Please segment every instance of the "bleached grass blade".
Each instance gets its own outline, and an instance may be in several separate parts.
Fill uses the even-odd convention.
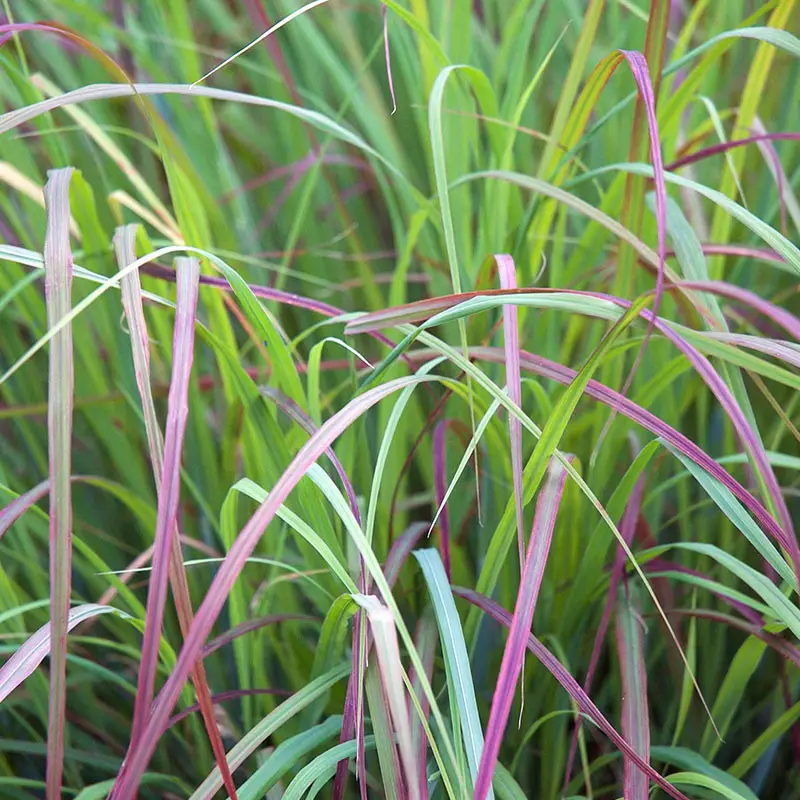
[[[50,592],[51,644],[47,747],[47,772],[46,779],[48,800],[60,800],[62,788],[66,702],[66,665],[72,569],[72,506],[71,487],[72,433],[74,394],[74,372],[72,327],[68,324],[63,326],[53,338],[50,350],[48,388],[48,439],[50,486],[49,534],[50,546]],[[69,188],[74,169],[70,167],[50,172],[44,191],[47,220],[44,248],[45,284],[48,327],[52,327],[64,320],[71,308],[72,260],[69,229],[70,213]]]
[[[413,746],[409,713],[403,690],[403,673],[393,613],[389,608],[381,604],[376,597],[356,594],[353,598],[366,610],[374,640],[383,691],[390,713],[392,725],[398,741],[398,748],[405,778],[406,788],[410,800],[419,800],[419,791],[417,782],[418,770],[415,752]]]

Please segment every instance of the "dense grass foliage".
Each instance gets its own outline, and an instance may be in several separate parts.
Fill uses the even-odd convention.
[[[317,0],[16,0],[5,2],[0,44],[0,624],[0,795],[4,798],[467,798],[795,798],[800,796],[799,492],[800,185],[800,4],[792,0]]]

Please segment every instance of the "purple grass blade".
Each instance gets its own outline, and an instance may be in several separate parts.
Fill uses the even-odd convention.
[[[654,770],[650,765],[644,762],[623,736],[619,734],[558,659],[530,632],[527,637],[527,648],[554,677],[576,703],[582,713],[586,714],[623,754],[629,758],[648,775],[650,779],[668,795],[676,800],[688,800],[683,794]],[[453,592],[482,610],[493,619],[506,628],[511,628],[513,616],[493,600],[472,590],[453,586]]]
[[[206,639],[226,601],[231,586],[237,578],[259,540],[279,508],[310,467],[352,423],[380,400],[411,384],[433,379],[424,377],[408,377],[393,380],[364,392],[327,420],[300,450],[264,502],[254,513],[237,537],[225,560],[221,565],[200,607],[172,672],[154,703],[146,728],[136,747],[131,749],[118,779],[114,800],[131,800],[136,794],[141,777],[147,766],[194,662],[199,656]]]
[[[249,287],[255,296],[318,313],[328,317],[335,317],[343,315],[344,311],[329,304],[292,293],[264,286],[249,284]],[[142,267],[143,271],[155,277],[174,282],[176,278],[175,271],[156,265],[147,265]],[[230,284],[224,279],[201,275],[200,280],[201,284],[212,286],[217,289],[228,292],[232,291]],[[382,334],[369,332],[372,338],[391,348],[395,344]]]
[[[447,491],[446,441],[446,436],[449,425],[448,420],[442,420],[434,427],[433,444],[434,491],[436,509],[441,509],[437,520],[439,528],[442,562],[449,582],[452,578],[451,567],[449,515],[445,500]]]
[[[685,355],[695,370],[718,400],[732,424],[735,433],[758,470],[766,491],[775,508],[778,519],[783,529],[780,533],[780,538],[790,555],[799,586],[800,582],[800,548],[789,511],[763,446],[726,383],[722,380],[707,358],[670,326],[647,309],[642,309],[640,314],[645,321],[656,329],[681,352]],[[606,300],[627,311],[632,305],[630,301],[602,293],[561,290],[570,295],[592,297]],[[456,298],[467,298],[469,293],[462,295],[451,295],[446,298],[436,298],[443,308],[459,303]],[[382,326],[398,309],[392,309],[383,318],[373,314],[370,321],[373,326]],[[484,295],[514,294],[502,291],[498,292],[481,292]],[[524,292],[533,294],[538,292],[529,289]]]
[[[124,310],[129,327],[136,380],[142,405],[154,481],[159,495],[163,488],[164,442],[151,391],[149,362],[149,340],[142,302],[142,293],[138,270],[125,274],[121,282],[121,291]],[[235,784],[229,770],[220,731],[215,718],[211,694],[202,660],[198,660],[193,669],[192,677],[212,750],[226,789],[233,800],[237,797]],[[182,634],[186,635],[193,619],[193,612],[187,574],[183,561],[177,518],[170,533],[169,577]],[[135,261],[135,244],[138,226],[131,225],[118,229],[113,242],[120,271]],[[192,336],[195,322],[192,317]]]
[[[649,763],[650,741],[650,732],[647,696],[647,677],[644,653],[644,627],[635,594],[620,589],[615,617],[617,646],[621,674],[622,694],[622,734],[635,750],[643,761]],[[624,757],[624,800],[648,800],[648,775],[628,757]]]
[[[758,247],[750,247],[741,245],[711,244],[703,244],[702,249],[705,255],[727,255],[755,259],[771,263],[786,264],[786,259],[770,248]]]
[[[800,350],[797,345],[761,336],[745,334],[706,331],[701,334],[710,339],[720,341],[743,348],[757,351],[792,365],[796,368],[800,368]]]
[[[203,648],[202,654],[204,658],[239,637],[271,625],[287,621],[312,622],[319,622],[318,618],[301,614],[287,613],[269,615],[247,620],[213,639]]]
[[[424,523],[414,523],[401,535],[394,540],[384,564],[384,575],[389,586],[393,587],[406,560],[420,539],[428,529],[428,525]],[[360,632],[363,619],[360,610],[355,616],[353,636],[353,665],[346,693],[340,742],[350,741],[355,732],[356,699],[359,662]],[[367,800],[364,746],[364,718],[362,713],[359,723],[359,730],[356,736],[358,754],[357,758],[359,791],[363,800]],[[348,770],[348,759],[338,763],[334,784],[333,800],[343,800]],[[366,630],[366,652],[369,653],[372,644],[371,632]],[[360,588],[366,585],[363,562]]]
[[[615,558],[609,583],[609,588],[600,624],[596,633],[589,664],[583,686],[585,693],[590,696],[595,672],[608,628],[619,583],[624,573],[626,558],[624,551],[617,545]],[[635,484],[620,524],[620,534],[630,549],[632,543],[644,493],[645,482],[643,475]],[[565,787],[571,778],[572,768],[577,749],[582,718],[578,716],[574,730],[565,775]]]
[[[648,561],[644,568],[645,572],[652,574],[674,573],[688,575],[707,581],[712,581],[711,577],[706,573],[663,558],[658,557]],[[763,617],[756,610],[736,599],[725,594],[723,590],[713,588],[709,586],[708,591],[730,607],[751,624],[761,626],[765,624]]]
[[[411,726],[407,702],[404,696],[404,686],[401,660],[394,616],[391,610],[380,602],[375,596],[355,595],[354,599],[366,610],[374,640],[380,678],[386,702],[385,707],[397,740],[397,748],[405,779],[405,790],[399,793],[401,800],[407,796],[411,800],[419,800],[419,795],[417,782],[418,772],[416,761],[416,754],[412,745]]]
[[[553,459],[549,467],[546,482],[541,491],[537,503],[530,544],[522,573],[521,584],[494,694],[474,794],[475,800],[485,800],[489,791],[513,699],[514,689],[521,672],[527,642],[549,552],[556,517],[565,485],[566,471],[561,463]]]
[[[402,568],[412,551],[429,528],[428,524],[423,522],[417,522],[412,524],[403,533],[394,540],[385,561],[383,571],[387,582],[390,587],[394,587]]]
[[[31,676],[51,650],[52,641],[50,624],[48,621],[21,645],[0,669],[0,703],[26,679]],[[67,619],[67,631],[71,631],[79,624],[93,617],[107,613],[115,613],[125,617],[126,615],[114,608],[97,604],[86,604],[70,609]]]
[[[173,342],[172,375],[169,393],[162,480],[158,498],[158,509],[151,577],[149,585],[146,620],[129,754],[136,751],[140,744],[146,728],[153,698],[160,640],[166,599],[170,557],[179,506],[181,455],[188,413],[188,390],[193,357],[199,269],[199,263],[196,259],[176,258],[178,274],[176,316]]]
[[[272,688],[255,688],[253,689],[246,689],[230,690],[212,695],[210,699],[214,706],[218,705],[229,700],[238,699],[251,696],[262,696],[267,695],[283,697],[291,696],[291,691]],[[171,717],[168,723],[168,728],[173,726],[193,713],[201,710],[200,703],[195,703]]]
[[[72,328],[67,323],[52,338],[50,348],[48,390],[48,438],[50,487],[49,531],[50,557],[50,610],[51,622],[50,685],[48,715],[46,790],[48,800],[60,800],[62,788],[65,728],[67,635],[71,593],[72,545],[71,455],[74,391],[74,374]],[[44,190],[47,224],[44,246],[45,285],[48,327],[56,327],[71,309],[72,261],[69,233],[70,209],[69,190],[73,168],[50,171]]]
[[[771,647],[783,658],[792,662],[795,666],[800,667],[800,649],[796,646],[779,636],[765,632],[763,628],[763,623],[753,624],[715,610],[705,609],[667,609],[667,613],[671,615],[684,615],[723,624],[761,640]]]
[[[517,406],[521,407],[521,380],[519,358],[520,351],[518,325],[518,311],[516,305],[505,305],[503,309],[504,343],[507,392],[510,398]],[[522,424],[515,415],[508,415],[517,533],[520,572],[525,562],[525,550],[523,508]],[[508,255],[495,255],[501,286],[504,290],[517,290],[516,268],[512,257]]]
[[[791,548],[790,539],[760,502],[724,469],[693,442],[684,435],[647,410],[629,400],[625,397],[595,380],[590,380],[585,390],[587,395],[617,410],[626,417],[669,442],[682,453],[722,483],[744,504],[757,520],[765,532],[789,552]],[[570,368],[521,350],[520,361],[522,368],[566,385],[572,382],[578,372]],[[469,352],[472,357],[503,364],[504,354],[496,348],[472,347]]]
[[[666,170],[672,172],[684,166],[698,162],[714,155],[721,154],[733,149],[753,143],[766,142],[781,140],[790,140],[795,141],[800,140],[800,133],[780,132],[764,133],[737,140],[731,140],[714,145],[687,155],[673,161],[666,166]]]
[[[718,281],[699,281],[695,282],[687,281],[680,284],[686,288],[700,290],[718,295],[745,305],[768,318],[788,332],[794,338],[800,342],[800,319],[791,313],[747,290],[726,282]]]
[[[768,138],[756,144],[765,160],[769,170],[776,182],[779,202],[781,229],[782,233],[786,236],[787,226],[787,189],[790,185],[784,172],[780,158],[771,138]],[[755,117],[752,123],[752,129],[756,135],[766,135],[767,131],[759,118]],[[796,137],[800,141],[800,133]]]

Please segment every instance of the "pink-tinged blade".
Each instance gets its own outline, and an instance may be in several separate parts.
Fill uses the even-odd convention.
[[[781,230],[786,236],[787,226],[787,209],[786,196],[788,184],[786,175],[783,169],[780,158],[771,138],[766,138],[756,144],[766,162],[771,173],[776,182],[780,209]],[[753,121],[752,127],[757,135],[766,135],[767,131],[757,116]],[[795,136],[800,141],[800,133]]]
[[[766,633],[763,628],[763,623],[753,624],[715,610],[705,609],[667,609],[668,613],[672,615],[684,615],[723,624],[759,639],[775,650],[777,654],[788,661],[792,662],[795,666],[800,667],[800,649],[781,637],[773,634]]]
[[[521,379],[519,357],[520,351],[518,325],[518,311],[516,305],[505,305],[503,309],[504,343],[507,392],[510,398],[517,406],[521,407]],[[513,415],[509,414],[509,430],[513,479],[519,560],[521,571],[525,560],[524,523],[523,519],[522,452],[522,428],[521,421]],[[501,288],[505,290],[517,290],[516,270],[513,258],[508,255],[495,255],[500,281]]]
[[[188,389],[193,357],[199,270],[199,262],[195,259],[181,258],[176,260],[178,276],[175,326],[173,340],[171,385],[169,392],[162,479],[158,497],[158,507],[152,569],[148,593],[147,611],[129,755],[136,752],[142,743],[153,699],[160,640],[167,594],[172,542],[176,526],[180,493],[180,476],[182,448],[188,414]],[[128,763],[127,758],[117,785],[118,797],[131,797],[135,795],[135,786],[126,794],[125,770]]]
[[[203,658],[232,642],[239,637],[271,625],[289,621],[302,622],[319,622],[318,618],[300,614],[273,614],[245,621],[210,641],[203,649]]]
[[[645,644],[644,625],[632,586],[630,592],[620,588],[615,617],[617,648],[621,674],[622,694],[622,734],[635,750],[642,761],[649,763],[650,733],[647,692],[647,677],[644,650]],[[628,757],[624,757],[624,800],[648,800],[649,779],[646,773]]]
[[[407,796],[411,800],[419,800],[417,762],[412,743],[410,718],[406,701],[401,662],[394,617],[390,609],[373,596],[357,595],[353,598],[366,610],[373,636],[380,677],[393,731],[397,741],[397,746],[405,780],[405,791],[398,792],[402,800]]]
[[[296,294],[258,285],[249,285],[255,296],[271,300],[283,304],[305,309],[329,317],[335,317],[344,314],[343,310],[326,303],[301,296]],[[162,279],[175,282],[176,278],[175,271],[157,266],[150,265],[142,268],[146,273]],[[232,291],[230,284],[226,280],[209,276],[200,275],[200,283],[211,286],[219,290],[228,292]],[[395,345],[386,337],[378,333],[370,333],[376,340],[391,348]]]
[[[396,98],[393,80],[390,48],[388,28],[388,9],[386,5],[382,4],[383,27],[384,47],[384,51],[386,67],[388,86],[392,102],[392,115],[394,115],[397,109]]]
[[[646,308],[639,313],[650,327],[654,327],[680,351],[685,355],[695,370],[715,396],[731,421],[734,431],[758,469],[770,498],[776,509],[778,518],[783,529],[780,534],[782,544],[790,554],[796,576],[800,586],[800,550],[791,517],[776,478],[759,437],[752,429],[731,391],[715,370],[709,360],[666,323]],[[631,305],[630,301],[602,293],[561,290],[561,293],[604,299],[627,311]],[[461,294],[437,299],[454,305],[468,298],[470,294]],[[514,294],[502,292],[482,292],[483,295]],[[381,322],[373,315],[371,323]],[[528,288],[525,293],[537,293]]]
[[[710,339],[720,341],[743,348],[758,351],[800,369],[800,347],[795,344],[753,335],[719,332],[703,332],[702,335]]]
[[[709,574],[663,558],[653,558],[644,567],[644,571],[649,574],[656,574],[673,573],[693,576],[706,581],[712,580]],[[753,625],[765,625],[763,617],[757,611],[738,600],[727,596],[723,590],[719,590],[709,587],[708,591]]]
[[[445,500],[447,489],[446,440],[448,425],[447,420],[440,420],[434,430],[433,445],[434,486],[436,509],[442,509],[438,516],[442,562],[449,582],[451,578],[450,534],[449,527],[449,516]]]
[[[249,689],[231,690],[213,695],[210,697],[213,707],[230,700],[240,699],[244,697],[269,695],[283,697],[291,696],[291,692],[287,690],[268,688],[263,688],[259,689]],[[168,728],[173,726],[193,713],[201,710],[200,703],[195,703],[170,718]]]
[[[122,300],[130,334],[136,380],[142,405],[149,450],[156,489],[160,492],[164,485],[164,443],[152,396],[149,365],[149,340],[142,302],[141,286],[138,271],[126,273],[121,282]],[[214,712],[210,691],[202,659],[193,666],[192,677],[212,751],[229,795],[234,800],[238,795],[228,767],[224,746]],[[170,533],[169,577],[182,635],[186,635],[193,619],[190,591],[182,554],[177,518]],[[138,226],[130,225],[117,230],[113,241],[119,266],[122,270],[135,260],[135,244]],[[194,280],[194,293],[197,289],[196,275],[189,271],[189,280]],[[195,322],[191,319],[192,335]]]
[[[610,621],[618,587],[624,572],[626,557],[621,547],[617,546],[605,604],[600,624],[596,634],[583,688],[587,695],[591,694],[593,680]],[[636,483],[627,504],[620,526],[620,533],[627,545],[631,547],[642,502],[645,482],[643,475]],[[570,780],[578,743],[582,720],[578,716],[572,738],[565,776],[565,786]]]
[[[131,800],[135,795],[142,776],[156,747],[193,664],[200,655],[204,644],[226,600],[231,588],[265,530],[280,507],[311,465],[315,463],[337,438],[370,408],[381,400],[410,385],[432,379],[424,377],[407,377],[390,381],[364,392],[327,420],[301,449],[273,488],[268,497],[254,513],[237,537],[226,558],[219,568],[190,629],[172,672],[155,701],[146,727],[136,746],[130,748],[124,767],[124,773],[118,778],[114,800]]]
[[[749,291],[729,283],[717,281],[701,281],[693,282],[689,281],[680,283],[685,288],[709,292],[739,303],[748,307],[760,314],[768,318],[788,332],[795,339],[800,342],[800,319],[789,312]],[[746,253],[742,255],[748,256],[753,254]]]
[[[724,153],[736,148],[750,144],[783,140],[790,140],[795,141],[800,140],[800,133],[778,132],[774,133],[764,133],[741,139],[719,143],[709,147],[684,156],[668,164],[665,169],[672,172],[684,166],[698,162],[712,156]]]
[[[770,263],[784,264],[786,261],[780,254],[769,248],[750,247],[738,245],[702,244],[702,249],[705,255],[728,255],[736,257],[753,258],[751,259],[760,260]]]
[[[24,493],[20,495],[12,501],[0,511],[0,537],[26,512],[36,503],[48,494],[50,489],[50,481],[46,480]]]
[[[72,548],[71,458],[74,387],[73,343],[71,324],[65,324],[53,337],[50,345],[48,391],[48,440],[50,487],[49,531],[50,563],[50,613],[51,617],[50,684],[48,716],[46,790],[47,800],[60,800],[62,788],[66,702],[66,666],[68,621],[71,593]],[[73,168],[50,171],[44,190],[47,224],[44,247],[45,286],[48,328],[58,326],[71,309],[72,261],[69,233],[70,209],[69,190]]]
[[[489,791],[513,699],[515,687],[521,671],[536,604],[549,552],[556,517],[565,485],[566,471],[561,463],[553,459],[548,470],[547,480],[538,497],[531,539],[523,569],[520,587],[492,703],[474,794],[475,800],[485,800]]]
[[[577,705],[582,713],[586,714],[620,751],[646,773],[652,782],[659,786],[667,795],[678,800],[687,800],[686,796],[661,776],[646,762],[642,759],[628,741],[618,733],[568,671],[548,649],[532,634],[528,634],[526,647],[567,692]],[[482,610],[494,620],[509,629],[512,624],[512,615],[493,600],[472,590],[453,586],[453,592]]]
[[[50,622],[40,628],[21,645],[0,669],[0,703],[35,671],[51,650],[52,641]],[[71,631],[79,624],[93,617],[107,613],[122,614],[112,607],[95,604],[86,604],[70,609],[67,620],[67,632]]]
[[[648,121],[651,160],[655,184],[656,216],[658,240],[658,264],[653,315],[648,324],[647,332],[632,369],[623,387],[622,394],[627,393],[650,338],[660,307],[663,293],[666,256],[667,195],[656,110],[656,105],[647,62],[640,52],[620,50],[632,72],[644,105]]]

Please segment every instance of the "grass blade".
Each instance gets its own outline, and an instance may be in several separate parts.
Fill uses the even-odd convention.
[[[142,305],[141,287],[138,271],[132,271],[121,280],[122,301],[130,333],[136,379],[142,404],[154,481],[158,492],[163,487],[164,443],[153,400],[150,383],[150,361],[148,333]],[[192,678],[215,759],[222,773],[226,789],[232,800],[236,799],[236,787],[226,765],[224,746],[214,713],[210,690],[202,660],[194,666]],[[186,635],[193,619],[193,613],[187,575],[184,564],[177,521],[170,534],[169,577],[182,634]],[[118,230],[114,242],[119,266],[121,270],[134,261],[137,226],[132,225]]]
[[[188,388],[193,359],[199,268],[197,259],[177,259],[179,278],[173,346],[172,377],[169,394],[162,478],[158,498],[158,513],[145,625],[145,632],[139,673],[136,703],[129,752],[133,752],[139,747],[150,715],[166,599],[172,546],[176,529],[180,491],[180,475],[183,440],[188,414]],[[123,767],[117,790],[119,797],[125,798],[128,785]]]
[[[506,383],[509,396],[516,405],[521,406],[521,383],[519,357],[518,313],[515,304],[503,307],[504,345],[506,357]],[[512,471],[514,488],[520,573],[525,562],[525,544],[524,535],[522,475],[523,471],[522,456],[522,424],[514,415],[509,415],[509,432],[511,447]],[[517,290],[516,268],[512,257],[508,255],[495,255],[502,290]]]
[[[436,550],[417,550],[414,554],[421,568],[427,584],[437,621],[445,662],[450,690],[455,695],[465,748],[473,785],[477,792],[477,783],[484,746],[484,739],[479,716],[467,650],[461,625],[444,568]],[[489,784],[480,799],[494,796]]]
[[[647,675],[644,654],[644,626],[640,612],[627,589],[620,589],[616,612],[616,628],[622,687],[622,733],[639,755],[643,761],[649,763],[650,747],[650,728],[647,697]],[[625,757],[624,792],[625,800],[648,800],[648,775],[629,759]]]
[[[72,514],[71,481],[72,423],[74,396],[74,374],[72,328],[66,324],[53,338],[50,350],[48,389],[48,432],[50,488],[50,614],[51,618],[50,689],[48,712],[47,758],[47,800],[61,798],[65,736],[67,639],[71,593],[72,555]],[[47,219],[44,256],[48,326],[52,327],[61,321],[71,310],[72,262],[69,233],[70,208],[69,189],[73,168],[66,168],[50,172],[44,191]]]
[[[522,669],[525,650],[550,548],[555,521],[565,484],[566,473],[562,465],[553,459],[549,468],[546,481],[541,491],[537,504],[533,527],[514,612],[495,690],[487,729],[486,742],[479,769],[475,789],[475,800],[483,800],[487,797],[511,707],[515,686]]]

